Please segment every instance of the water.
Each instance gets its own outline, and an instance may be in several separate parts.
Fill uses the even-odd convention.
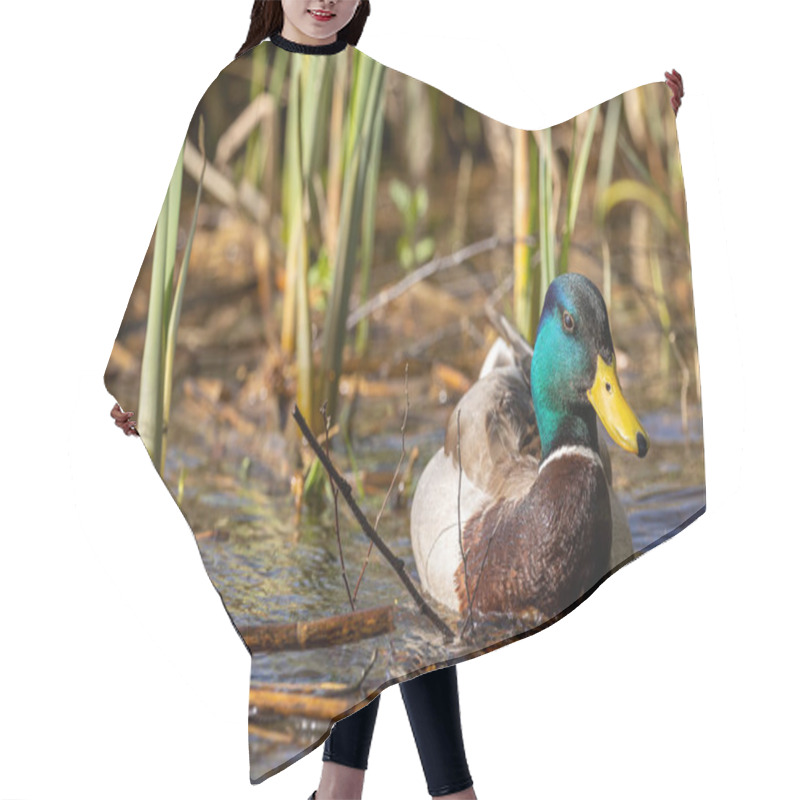
[[[298,525],[294,503],[284,481],[251,462],[246,478],[241,470],[250,442],[232,439],[216,451],[195,428],[191,431],[176,429],[167,466],[167,483],[176,486],[179,469],[187,467],[183,507],[196,533],[204,564],[237,626],[293,622],[347,613],[350,608],[342,578],[330,499],[318,515],[304,510]],[[432,626],[422,623],[408,592],[375,549],[357,599],[359,609],[388,605],[396,607],[394,632],[351,644],[276,653],[256,653],[253,658],[251,680],[255,687],[282,683],[317,684],[335,680],[348,685],[344,709],[390,683],[429,664],[480,651],[481,647],[521,634],[544,620],[498,620],[482,641],[465,641],[445,647]],[[651,438],[651,452],[643,461],[610,446],[616,490],[626,509],[637,553],[668,537],[705,503],[701,421],[698,407],[690,407],[685,431],[680,407],[660,409],[640,417]],[[328,732],[328,722],[311,716],[270,714],[251,709],[250,741],[253,776],[260,777],[318,744]],[[356,441],[358,468],[365,475],[392,475],[401,450],[400,423],[404,401],[402,392],[398,398],[364,403],[359,409],[357,430],[371,431]],[[415,480],[440,443],[441,431],[452,406],[418,387],[410,389],[416,412],[410,416],[405,451],[420,450],[413,472]],[[405,563],[409,575],[418,583],[409,536],[410,486],[388,503],[378,532]],[[340,524],[344,558],[353,588],[369,543],[341,501]],[[373,523],[387,487],[374,485],[359,504]],[[348,457],[337,445],[333,456],[339,466],[348,465]],[[458,622],[444,613],[447,622],[455,629]],[[636,384],[629,384],[631,397],[637,397]]]

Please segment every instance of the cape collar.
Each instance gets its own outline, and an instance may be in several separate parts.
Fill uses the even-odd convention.
[[[270,41],[278,47],[285,50],[298,53],[326,55],[340,52],[346,48],[348,43],[345,39],[338,39],[332,43],[320,45],[314,45],[300,44],[285,38],[279,33],[275,33],[270,37]]]

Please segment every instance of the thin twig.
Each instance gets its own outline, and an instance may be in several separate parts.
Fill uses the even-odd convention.
[[[384,498],[382,505],[376,517],[374,528],[377,532],[381,518],[385,509],[388,500],[394,487],[402,465],[406,457],[405,440],[405,433],[409,410],[410,406],[408,388],[408,363],[405,364],[405,397],[406,403],[404,415],[400,430],[401,434],[401,454],[393,476],[392,480]],[[361,571],[354,590],[354,599],[357,598],[359,587],[369,561],[373,546],[371,541],[369,546]]]
[[[667,340],[678,364],[681,374],[681,409],[682,429],[684,437],[688,437],[688,391],[691,378],[691,372],[685,359],[677,343],[677,335],[676,326],[671,324],[665,329],[656,312],[650,307],[648,294],[652,294],[657,298],[667,301],[664,295],[659,295],[653,290],[649,291],[642,287],[635,281],[631,280],[631,285],[637,293],[654,325]]]
[[[485,302],[485,306],[494,309],[505,294],[512,290],[514,277],[513,273],[509,273],[494,289]]]
[[[681,371],[681,406],[682,428],[685,437],[688,437],[688,392],[690,377],[691,374],[687,363],[680,350],[677,345],[677,337],[674,329],[670,329],[668,336],[668,341],[672,349]]]
[[[378,650],[374,649],[371,656],[370,660],[363,670],[361,675],[359,679],[354,686],[354,690],[360,690],[367,676],[371,670],[377,660]]]
[[[396,283],[382,290],[375,296],[351,312],[347,319],[347,330],[353,329],[360,321],[399,297],[415,285],[441,270],[456,266],[477,255],[496,248],[521,242],[533,245],[538,241],[537,237],[531,236],[520,237],[510,236],[493,236],[469,245],[456,252],[433,260],[419,267]]]
[[[460,423],[461,409],[457,409],[457,447],[458,469],[457,513],[457,517],[459,544],[464,572],[465,588],[467,596],[468,606],[471,610],[472,603],[467,570],[467,561],[463,546],[461,514],[461,495],[462,475],[463,471],[461,457],[461,438]]]
[[[442,620],[425,601],[406,572],[404,562],[393,554],[368,521],[352,496],[352,487],[338,472],[319,444],[298,407],[295,404],[292,415],[309,445],[337,486],[360,526],[369,539],[373,542],[395,572],[414,600],[422,613],[427,616],[448,642],[454,638],[454,634]]]
[[[355,611],[355,598],[350,590],[349,583],[346,572],[341,539],[339,518],[338,499],[339,492],[332,479],[329,473],[329,479],[334,502],[335,530],[339,553],[341,572],[351,607],[351,610]],[[330,418],[327,414],[327,401],[325,401],[320,410],[323,417],[325,428],[325,435],[326,451],[329,457],[330,449],[329,435],[330,423]]]
[[[406,456],[405,439],[406,428],[410,406],[408,387],[408,363],[406,363],[404,374],[404,386],[405,406],[403,419],[400,430],[401,434],[401,455],[397,465],[389,488],[385,496],[381,507],[376,517],[374,526],[377,531],[377,529],[389,498],[397,480],[401,467]]]

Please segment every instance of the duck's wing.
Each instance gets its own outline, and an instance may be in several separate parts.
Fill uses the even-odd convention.
[[[459,537],[473,518],[498,501],[506,498],[514,499],[524,495],[535,481],[538,473],[539,442],[530,390],[523,374],[516,366],[499,367],[495,365],[487,375],[472,386],[457,405],[448,422],[445,444],[430,460],[416,486],[411,511],[411,536],[414,555],[423,589],[454,611],[458,610],[455,575],[463,557]]]
[[[517,350],[499,338],[485,360],[479,381],[471,387],[457,405],[448,422],[444,447],[435,454],[426,467],[416,487],[411,512],[411,536],[414,555],[423,589],[454,611],[459,609],[455,575],[463,556],[460,538],[470,520],[498,501],[519,498],[528,492],[537,478],[540,447],[529,383],[526,377],[531,367],[521,368]]]
[[[528,490],[537,477],[540,444],[529,386],[522,371],[514,366],[494,368],[465,394],[450,417],[446,433],[444,452],[456,469],[460,468],[472,484],[490,497],[517,497]]]
[[[444,605],[454,611],[458,610],[455,575],[462,558],[461,535],[469,519],[478,514],[491,502],[490,498],[465,475],[461,475],[451,459],[441,447],[427,464],[415,488],[410,517],[412,547],[422,588]]]

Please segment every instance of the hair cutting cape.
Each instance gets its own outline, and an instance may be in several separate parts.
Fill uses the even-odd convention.
[[[142,442],[196,538],[207,572],[252,657],[249,721],[252,782],[261,781],[321,744],[333,723],[393,683],[483,653],[535,632],[574,608],[619,567],[682,529],[706,508],[699,377],[683,180],[669,90],[663,82],[639,87],[544,131],[521,131],[481,114],[431,86],[386,67],[351,47],[333,55],[294,53],[266,40],[222,71],[196,107],[172,177],[164,175],[165,200],[105,373],[106,388],[135,417]]]

